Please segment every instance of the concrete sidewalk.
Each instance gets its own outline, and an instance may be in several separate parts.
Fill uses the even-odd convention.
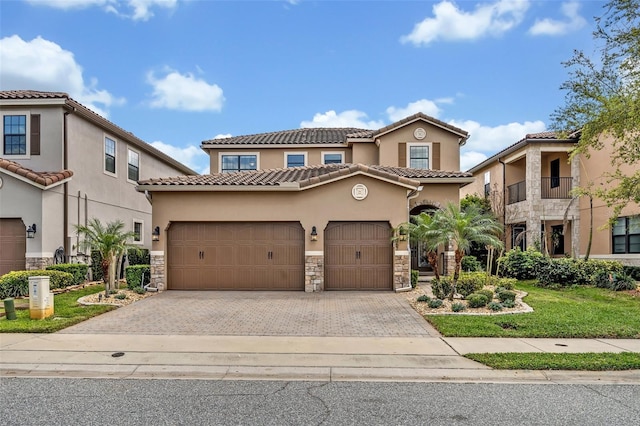
[[[640,352],[640,340],[588,339],[528,339],[408,337],[321,337],[287,336],[204,336],[174,335],[72,334],[0,334],[0,377],[77,377],[100,378],[159,378],[232,380],[388,381],[555,383],[613,383],[640,384],[640,371],[605,372],[515,371],[494,370],[463,357],[468,352]]]

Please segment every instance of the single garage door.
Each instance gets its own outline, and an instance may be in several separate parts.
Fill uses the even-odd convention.
[[[263,222],[245,223],[213,222],[203,223],[179,222],[171,224],[168,234],[167,279],[168,289],[178,290],[304,290],[304,231],[300,223],[284,222]]]
[[[24,270],[26,263],[25,252],[26,254],[26,229],[21,219],[0,219],[0,276],[12,271]]]
[[[325,231],[325,290],[393,290],[393,248],[391,240],[392,233],[390,225],[386,222],[330,222]]]

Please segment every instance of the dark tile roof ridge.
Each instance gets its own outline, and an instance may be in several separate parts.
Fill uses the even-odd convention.
[[[420,178],[447,178],[470,177],[473,175],[469,172],[459,171],[438,170],[420,169],[416,169],[403,167],[376,165],[372,165],[371,168],[375,170],[382,171],[402,177],[413,179]]]
[[[372,137],[396,128],[420,118],[437,124],[456,133],[462,134],[468,137],[469,133],[462,129],[445,122],[436,118],[421,112],[419,112],[404,118],[388,125],[380,129],[376,130],[372,133]]]
[[[73,176],[73,172],[70,170],[63,170],[55,172],[46,171],[42,172],[36,172],[15,162],[4,158],[0,158],[0,169],[3,169],[15,174],[23,177],[33,182],[46,187]]]
[[[54,99],[56,98],[71,99],[68,93],[64,92],[36,91],[38,90],[4,90],[0,92],[0,99],[34,99],[43,98]]]
[[[201,142],[201,146],[208,145],[232,145],[236,143],[236,141],[241,140],[261,137],[276,136],[284,137],[288,135],[310,132],[314,132],[347,131],[356,133],[369,131],[367,129],[363,129],[352,127],[303,127],[305,128],[300,128],[267,132],[263,132],[236,136],[205,140]],[[349,132],[345,135],[349,136]]]

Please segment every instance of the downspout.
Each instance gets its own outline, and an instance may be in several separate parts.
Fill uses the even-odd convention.
[[[63,183],[63,198],[64,196],[63,205],[63,248],[66,258],[63,262],[67,263],[69,254],[68,228],[69,212],[69,204],[68,199],[69,193],[68,182]],[[75,108],[70,111],[65,111],[63,115],[63,170],[68,170],[68,147],[67,116],[73,112]]]

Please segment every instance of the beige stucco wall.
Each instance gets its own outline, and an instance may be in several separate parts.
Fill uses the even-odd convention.
[[[358,163],[368,165],[375,165],[379,164],[378,151],[378,147],[374,143],[364,142],[358,142],[352,144],[352,159],[353,163]]]
[[[305,230],[306,240],[306,251],[323,251],[323,232],[329,221],[388,221],[393,228],[408,220],[407,203],[407,189],[363,175],[357,175],[336,182],[298,192],[153,192],[153,226],[160,226],[161,234],[160,242],[153,242],[153,251],[166,251],[166,230],[171,221],[300,221]],[[359,201],[352,198],[351,190],[358,182],[368,187],[368,197]],[[318,232],[318,241],[311,241],[308,237],[314,225]],[[406,250],[406,243],[399,243],[398,250]]]
[[[423,189],[416,198],[410,200],[409,208],[412,209],[417,206],[425,205],[426,206],[430,205],[438,207],[445,207],[449,202],[458,203],[459,201],[459,184],[424,184]]]
[[[560,167],[560,177],[571,177],[571,166],[569,160],[569,154],[566,152],[541,152],[541,177],[549,177],[551,174],[550,165],[551,161],[558,159]]]
[[[0,218],[21,218],[26,227],[36,223],[37,231],[33,239],[27,239],[27,253],[41,253],[43,250],[43,236],[47,228],[43,226],[42,203],[42,190],[4,173],[0,173],[0,177],[3,183],[0,189]]]
[[[474,182],[460,188],[460,197],[461,199],[468,195],[475,195],[483,197],[484,195],[484,177],[486,172],[490,172],[490,183],[492,191],[497,191],[502,195],[503,187],[503,165],[496,160],[495,161],[478,170],[473,172]]]
[[[376,139],[379,143],[379,159],[381,165],[390,166],[398,166],[398,143],[417,143],[424,144],[432,142],[440,142],[440,170],[453,171],[459,171],[460,167],[460,148],[459,143],[460,137],[450,132],[439,127],[434,126],[422,121],[419,121],[400,128],[392,132],[386,134]],[[421,140],[416,139],[413,132],[420,127],[426,130],[426,137]]]

